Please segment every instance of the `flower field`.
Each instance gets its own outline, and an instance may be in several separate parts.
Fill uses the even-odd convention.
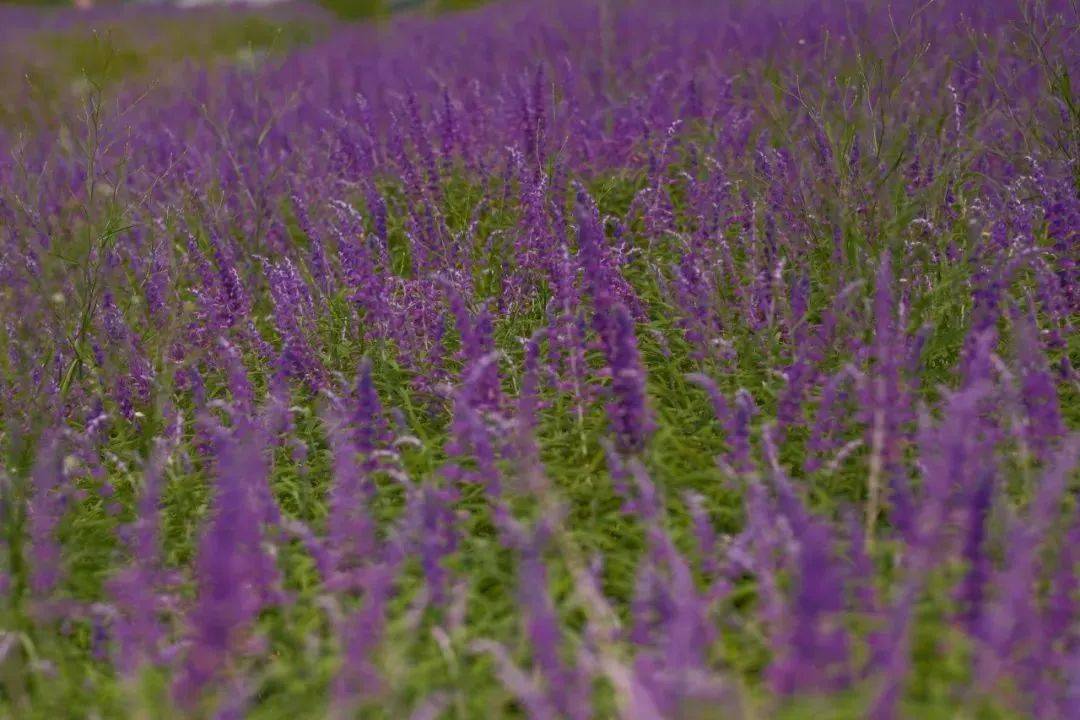
[[[1080,9],[1073,0],[507,0],[452,14],[411,13],[348,25],[315,8],[47,11],[0,8],[0,718],[552,720],[1080,718],[1080,98]]]

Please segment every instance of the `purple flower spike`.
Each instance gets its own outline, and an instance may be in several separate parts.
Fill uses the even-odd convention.
[[[646,374],[639,354],[633,319],[626,307],[621,304],[615,304],[608,313],[609,319],[605,324],[610,328],[610,341],[606,348],[608,367],[611,377],[611,400],[607,406],[609,421],[619,450],[626,453],[638,453],[644,449],[655,427],[648,403],[646,384]]]

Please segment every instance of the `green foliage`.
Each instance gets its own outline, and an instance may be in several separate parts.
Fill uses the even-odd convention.
[[[489,0],[437,0],[436,9],[449,11],[462,10],[478,7],[491,1]]]
[[[464,10],[479,7],[492,0],[319,0],[320,4],[344,20],[363,20],[381,18],[394,12],[414,10],[425,10],[439,12]]]
[[[388,9],[388,3],[384,0],[319,0],[321,5],[334,13],[341,18],[349,20],[368,19],[379,17],[385,14]]]
[[[200,13],[189,16],[172,16],[142,22],[137,33],[118,15],[95,27],[78,26],[68,29],[29,32],[20,38],[20,47],[0,48],[0,125],[16,125],[55,117],[61,112],[57,106],[83,97],[94,90],[106,89],[123,82],[151,77],[165,83],[173,69],[184,61],[195,60],[203,64],[235,63],[250,64],[267,55],[281,53],[312,41],[324,29],[308,18],[241,13],[222,15]],[[7,93],[17,93],[18,100],[5,101]]]

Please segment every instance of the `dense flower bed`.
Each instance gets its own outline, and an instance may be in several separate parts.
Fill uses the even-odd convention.
[[[388,718],[1073,717],[1080,702],[1080,515],[1077,510],[1080,196],[1076,7],[1066,2],[768,2],[562,0],[500,3],[472,12],[347,27],[283,57],[205,68],[193,63],[152,89],[140,78],[42,106],[48,121],[0,129],[0,709],[19,717],[384,717]]]

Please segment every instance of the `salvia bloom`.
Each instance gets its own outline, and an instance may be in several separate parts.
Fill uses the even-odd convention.
[[[155,448],[144,471],[143,486],[135,520],[124,532],[126,543],[132,555],[131,563],[107,583],[118,614],[114,624],[113,632],[117,645],[117,664],[124,673],[135,673],[144,663],[158,663],[165,632],[160,619],[165,603],[161,595],[166,578],[160,557],[160,507],[168,448],[161,442]]]
[[[611,399],[607,406],[609,421],[619,449],[625,452],[638,452],[643,450],[654,427],[648,401],[645,372],[638,349],[633,318],[623,304],[615,304],[609,309],[606,324],[610,335],[606,348],[607,363],[611,379],[610,393]]]
[[[238,427],[232,430],[214,429],[217,489],[209,525],[200,542],[196,571],[199,593],[188,619],[190,643],[174,689],[178,701],[186,706],[195,704],[203,690],[233,662],[243,655],[253,644],[256,619],[261,610],[279,601],[278,571],[265,543],[264,511],[259,502],[260,485],[266,482],[267,467],[261,438],[249,419],[237,417]]]
[[[28,532],[33,560],[33,568],[30,578],[30,587],[33,593],[44,600],[61,580],[61,548],[56,534],[65,505],[65,464],[60,433],[52,432],[42,441],[31,479],[33,495],[28,503],[27,512]]]

